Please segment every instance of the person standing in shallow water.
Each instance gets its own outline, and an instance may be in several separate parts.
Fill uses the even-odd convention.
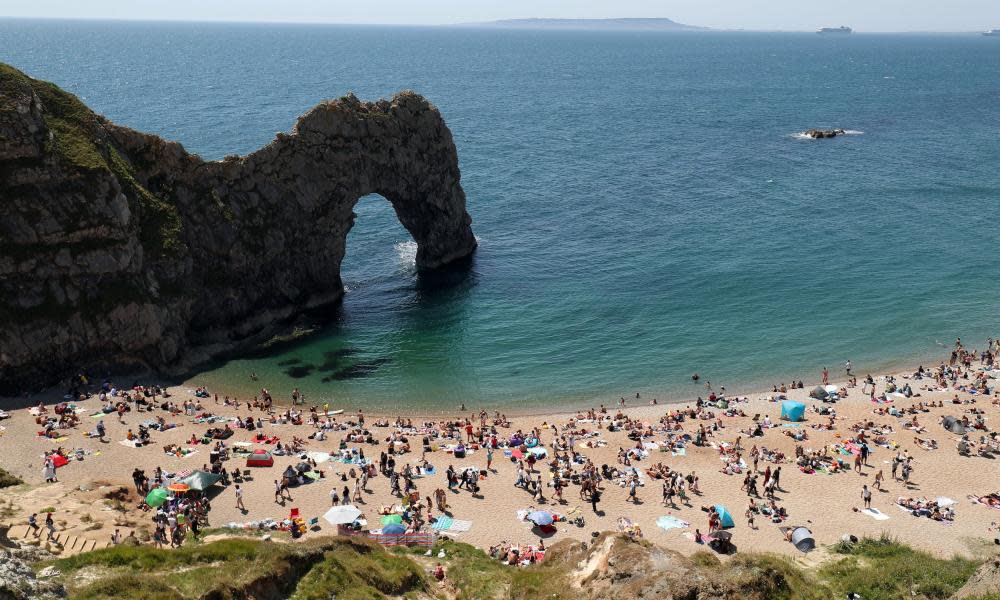
[[[822,384],[826,386],[829,382],[829,372],[828,370],[825,366],[822,371]]]

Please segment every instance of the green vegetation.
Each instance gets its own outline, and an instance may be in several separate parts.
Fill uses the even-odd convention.
[[[84,171],[111,171],[119,180],[127,196],[138,205],[142,224],[141,241],[152,257],[175,255],[183,250],[180,216],[175,206],[150,192],[136,180],[132,166],[105,138],[99,127],[101,119],[75,96],[50,83],[32,79],[8,65],[0,64],[0,97],[17,86],[30,85],[41,101],[43,119],[52,136],[47,150],[66,164]]]
[[[374,543],[346,538],[328,538],[301,544],[289,544],[243,538],[231,538],[204,544],[193,543],[176,550],[158,549],[148,546],[118,546],[57,560],[52,563],[60,570],[71,599],[133,599],[138,598],[171,599],[210,597],[291,597],[299,599],[328,598],[335,593],[338,599],[370,599],[404,595],[425,589],[425,579],[421,568],[409,559],[388,553]],[[76,575],[85,571],[87,575],[76,579]]]
[[[4,469],[0,467],[0,489],[14,486],[23,484],[23,481],[19,478],[10,473]]]
[[[964,558],[938,559],[927,553],[910,548],[883,534],[881,538],[866,538],[853,545],[840,544],[834,549],[846,557],[826,565],[820,569],[819,576],[842,598],[849,592],[856,592],[867,600],[886,600],[912,597],[934,599],[948,598],[964,584],[979,566],[979,562]]]
[[[799,567],[786,557],[768,554],[751,553],[738,555],[722,569],[723,577],[727,579],[730,585],[743,591],[748,597],[780,600],[821,600],[834,597],[826,586],[814,580],[809,573]]]
[[[586,556],[579,547],[562,546],[548,563],[529,567],[509,568],[469,545],[442,539],[427,558],[423,549],[394,548],[389,551],[367,540],[354,538],[321,538],[302,543],[283,543],[238,537],[203,544],[194,541],[177,550],[159,550],[151,547],[120,546],[53,561],[70,598],[91,599],[153,598],[162,599],[254,597],[263,600],[271,598],[361,600],[388,598],[483,600],[571,600],[582,596],[572,580],[573,571]],[[803,568],[790,558],[749,552],[723,561],[708,552],[696,553],[681,572],[687,581],[700,581],[699,588],[749,600],[817,600],[846,597],[847,592],[857,592],[867,600],[917,598],[928,600],[948,598],[967,581],[980,563],[964,558],[939,559],[883,537],[833,549],[842,555],[818,568]],[[662,575],[657,560],[650,561],[651,544],[625,542],[615,547],[614,568],[625,577],[613,574],[592,585],[603,585],[626,600]],[[438,561],[445,566],[448,576],[448,589],[441,588],[427,573]],[[446,557],[436,558],[442,549]]]
[[[182,223],[176,207],[151,193],[136,180],[131,166],[113,147],[110,151],[110,163],[111,169],[125,190],[127,195],[135,199],[140,205],[142,218],[140,236],[140,240],[144,248],[151,251],[154,257],[179,254],[185,248],[181,236]]]
[[[364,600],[381,598],[385,595],[403,596],[424,590],[427,584],[422,569],[414,562],[404,557],[387,552],[372,542],[339,543],[323,555],[323,560],[317,564],[301,579],[296,587],[292,600],[327,600],[335,590],[338,600]]]
[[[30,80],[32,87],[42,102],[44,123],[52,133],[55,153],[68,163],[85,170],[95,170],[106,169],[107,165],[96,142],[96,126],[98,122],[97,116],[76,97],[51,83],[34,80]]]
[[[506,567],[475,547],[451,541],[442,541],[435,548],[435,553],[443,548],[448,559],[443,562],[447,568],[448,577],[454,585],[460,600],[480,600],[505,599],[518,600],[530,598],[546,599],[574,597],[565,571],[547,566],[535,566],[524,568],[514,568]]]

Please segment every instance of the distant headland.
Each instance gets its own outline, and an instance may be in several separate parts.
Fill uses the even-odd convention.
[[[677,31],[705,31],[709,28],[678,23],[668,18],[610,18],[606,19],[562,18],[522,18],[463,24],[467,26],[472,26],[525,29],[539,29],[638,30]]]

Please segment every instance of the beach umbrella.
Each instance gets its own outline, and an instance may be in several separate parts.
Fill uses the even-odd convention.
[[[825,392],[829,394],[833,394],[838,392],[838,390],[837,386],[833,385],[827,385],[823,388]]]
[[[534,511],[528,514],[527,519],[536,525],[541,526],[545,526],[550,525],[554,522],[554,518],[552,514],[546,511]]]
[[[390,535],[398,535],[406,533],[406,527],[399,523],[393,523],[388,525],[387,525],[382,528],[382,533]]]
[[[191,489],[189,485],[182,483],[176,482],[178,483],[173,483],[167,486],[167,490],[177,493],[185,493]]]
[[[352,505],[344,505],[340,506],[335,506],[328,510],[324,515],[324,519],[332,525],[340,525],[353,523],[361,516],[362,512],[356,507]]]
[[[515,459],[522,459],[524,456],[521,450],[520,449],[516,449],[512,451],[512,457]]]
[[[146,502],[150,507],[156,508],[162,505],[167,499],[169,495],[166,489],[160,488],[155,488],[149,492],[146,498]]]
[[[732,538],[732,533],[726,531],[718,530],[712,533],[707,536],[711,539],[716,539],[722,541],[730,541]]]
[[[394,524],[402,524],[402,516],[398,514],[390,514],[382,517],[380,522],[384,526]]]

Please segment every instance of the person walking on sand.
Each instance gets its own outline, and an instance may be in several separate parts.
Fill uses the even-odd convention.
[[[631,477],[629,484],[629,496],[634,504],[639,504],[639,500],[637,494],[638,482],[637,477]]]
[[[32,513],[28,518],[28,524],[29,528],[33,534],[37,536],[40,532],[40,528],[37,522],[37,513]]]
[[[236,507],[238,509],[244,513],[248,512],[244,505],[243,500],[243,491],[238,483],[235,485]]]
[[[487,471],[492,471],[492,466],[494,450],[492,445],[487,445],[486,450],[486,465]]]
[[[874,481],[874,486],[876,490],[880,491],[882,490],[883,474],[883,470],[880,469],[875,476]]]
[[[601,497],[601,492],[594,486],[591,490],[590,499],[594,513],[597,514],[599,513],[598,507],[598,503]]]
[[[755,522],[755,514],[754,505],[752,501],[747,509],[745,514],[749,528],[756,531]]]
[[[862,497],[864,504],[864,509],[869,509],[871,506],[871,502],[872,494],[870,490],[867,485],[863,485]]]

